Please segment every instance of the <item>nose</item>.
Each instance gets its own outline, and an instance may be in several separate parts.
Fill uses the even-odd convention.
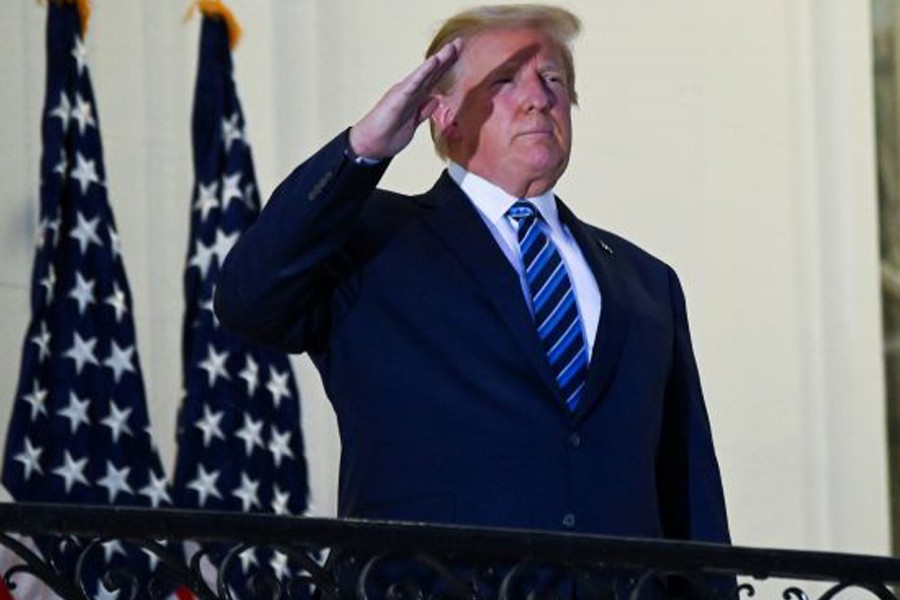
[[[524,107],[529,110],[545,111],[552,107],[556,100],[554,92],[549,86],[542,75],[537,72],[531,72],[523,81],[522,90]]]

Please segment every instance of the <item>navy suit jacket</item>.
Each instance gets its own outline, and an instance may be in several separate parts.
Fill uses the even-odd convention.
[[[728,542],[728,530],[720,478],[688,329],[684,299],[676,274],[666,265],[625,240],[581,222],[559,201],[559,216],[577,240],[602,293],[602,311],[584,396],[575,415],[564,409],[515,272],[467,198],[446,173],[423,195],[405,196],[375,188],[387,165],[360,166],[346,157],[347,135],[345,131],[295,170],[275,192],[254,226],[243,235],[226,259],[216,295],[216,311],[223,324],[251,338],[294,352],[309,351],[337,416],[342,445],[338,512],[347,516]]]

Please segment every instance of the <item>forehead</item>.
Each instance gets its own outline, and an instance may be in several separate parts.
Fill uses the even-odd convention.
[[[547,33],[538,29],[522,27],[520,28],[493,28],[482,31],[474,35],[465,42],[460,60],[463,71],[480,70],[502,66],[517,66],[536,60],[542,66],[563,67],[563,54],[558,42]]]

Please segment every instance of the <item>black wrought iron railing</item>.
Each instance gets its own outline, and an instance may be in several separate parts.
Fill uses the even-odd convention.
[[[87,582],[90,576],[101,576],[108,595],[119,600],[168,597],[178,585],[204,600],[300,598],[481,599],[597,598],[607,600],[657,598],[781,598],[795,600],[867,597],[898,600],[891,586],[900,585],[900,559],[844,554],[780,550],[570,534],[381,522],[283,517],[251,514],[14,503],[0,505],[0,543],[11,557],[3,577],[14,587],[27,580],[38,580],[64,599],[95,599]],[[144,575],[119,568],[88,576],[89,557],[104,555],[111,543],[119,550],[139,547],[153,568]]]

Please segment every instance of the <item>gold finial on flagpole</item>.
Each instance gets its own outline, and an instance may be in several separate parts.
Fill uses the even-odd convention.
[[[242,28],[231,10],[220,0],[194,0],[190,5],[185,15],[184,21],[189,20],[193,15],[195,11],[199,9],[202,14],[207,17],[218,17],[223,19],[226,25],[229,41],[229,46],[232,51],[238,43],[242,33]]]
[[[76,4],[79,15],[80,27],[82,38],[86,36],[90,17],[91,9],[90,0],[52,0],[58,3],[67,2],[71,4]],[[41,4],[45,4],[46,0],[37,0]]]

